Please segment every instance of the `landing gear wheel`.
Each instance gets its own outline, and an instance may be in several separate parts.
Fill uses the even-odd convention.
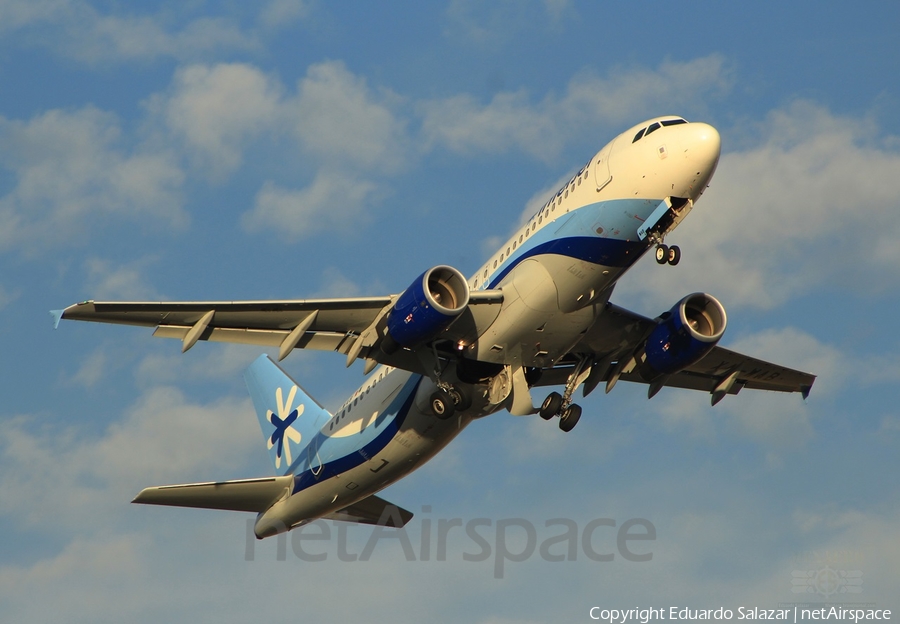
[[[581,416],[582,408],[575,404],[571,404],[561,415],[559,425],[560,429],[565,432],[569,432],[574,428]]]
[[[448,393],[457,411],[464,411],[470,408],[472,404],[472,398],[470,393],[466,388],[454,386],[454,387],[450,389]]]
[[[562,396],[557,392],[552,392],[545,399],[539,411],[541,418],[548,420],[559,413],[562,406],[563,400]]]
[[[430,400],[430,406],[433,413],[436,417],[443,420],[451,418],[455,412],[455,408],[453,400],[448,392],[439,390],[432,394]]]
[[[681,258],[681,252],[678,246],[673,245],[669,248],[668,252],[667,259],[668,264],[674,266],[678,264]]]
[[[669,256],[669,248],[664,244],[657,245],[655,254],[657,263],[661,264],[665,264],[668,260]]]

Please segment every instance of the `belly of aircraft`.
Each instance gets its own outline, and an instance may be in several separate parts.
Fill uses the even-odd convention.
[[[566,255],[546,254],[524,260],[509,274],[500,287],[504,294],[504,302],[500,314],[466,356],[483,361],[501,363],[520,362],[525,366],[547,367],[554,363],[571,349],[604,309],[616,279],[625,271],[623,267],[601,265]]]
[[[442,449],[472,421],[465,415],[445,421],[437,419],[430,413],[425,413],[413,403],[401,427],[383,449],[370,456],[348,458],[346,462],[336,461],[324,465],[322,473],[314,480],[308,472],[297,476],[307,484],[291,496],[282,512],[287,524],[292,525],[338,511],[378,491],[405,476],[426,462]]]

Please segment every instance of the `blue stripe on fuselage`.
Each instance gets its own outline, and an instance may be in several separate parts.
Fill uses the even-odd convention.
[[[495,288],[512,269],[525,259],[547,254],[567,256],[595,264],[612,267],[629,267],[647,248],[649,243],[638,238],[637,231],[647,216],[660,204],[658,199],[620,199],[600,202],[580,207],[545,224],[521,244],[490,276],[483,288]]]
[[[492,279],[487,288],[495,288],[500,281],[521,262],[532,257],[548,254],[560,255],[574,258],[595,264],[613,267],[627,267],[638,258],[647,245],[642,241],[629,241],[596,237],[566,237],[552,240],[529,249],[524,250],[521,254],[511,258]]]
[[[384,412],[395,415],[391,418],[386,419],[384,429],[371,440],[360,447],[356,447],[348,454],[323,464],[317,474],[309,468],[294,476],[293,495],[298,492],[324,480],[341,474],[361,465],[384,449],[396,435],[409,413],[422,378],[420,375],[411,375],[397,397]],[[320,432],[311,444],[315,444],[322,451],[322,444],[331,439]]]

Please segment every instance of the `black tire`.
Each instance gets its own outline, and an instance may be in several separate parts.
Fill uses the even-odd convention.
[[[673,245],[669,249],[667,260],[668,264],[674,266],[678,264],[681,258],[681,252],[678,246]]]
[[[436,417],[443,420],[451,418],[455,411],[454,403],[448,392],[443,391],[435,391],[430,398],[430,404],[431,410]]]
[[[576,404],[572,404],[562,413],[559,425],[560,429],[565,432],[568,432],[572,430],[578,422],[581,416],[582,408]]]
[[[545,399],[539,411],[540,416],[547,421],[559,413],[563,400],[561,395],[557,392],[552,392]]]
[[[665,244],[661,244],[656,247],[655,257],[658,264],[664,264],[668,261],[669,249]]]
[[[469,409],[472,404],[472,399],[471,392],[463,386],[454,386],[449,395],[454,404],[455,410],[458,411],[464,411]]]

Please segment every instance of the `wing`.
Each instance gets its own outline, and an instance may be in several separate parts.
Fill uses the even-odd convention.
[[[616,379],[649,384],[638,372],[623,366],[656,326],[655,321],[610,303],[596,323],[569,354],[570,366],[562,365],[545,371],[540,380],[539,385],[555,385],[564,383],[573,372],[582,376],[586,395],[601,382],[614,383]],[[727,394],[736,394],[744,388],[801,393],[804,398],[808,395],[816,377],[810,374],[741,354],[716,345],[707,355],[694,364],[664,379],[662,385],[710,392],[714,404]],[[575,371],[580,361],[586,361],[591,365]]]
[[[408,350],[400,350],[390,356],[373,347],[383,335],[387,317],[397,297],[390,295],[381,297],[269,301],[151,302],[105,302],[85,301],[53,313],[57,323],[62,319],[155,327],[154,336],[182,340],[182,351],[187,351],[199,340],[240,343],[279,348],[279,359],[283,359],[295,348],[336,351],[347,355],[348,367],[358,356],[369,359],[372,367],[377,362],[416,372],[424,372],[420,358]],[[438,337],[442,340],[457,340],[475,337],[496,318],[503,300],[501,291],[475,291],[470,294],[468,308]]]

